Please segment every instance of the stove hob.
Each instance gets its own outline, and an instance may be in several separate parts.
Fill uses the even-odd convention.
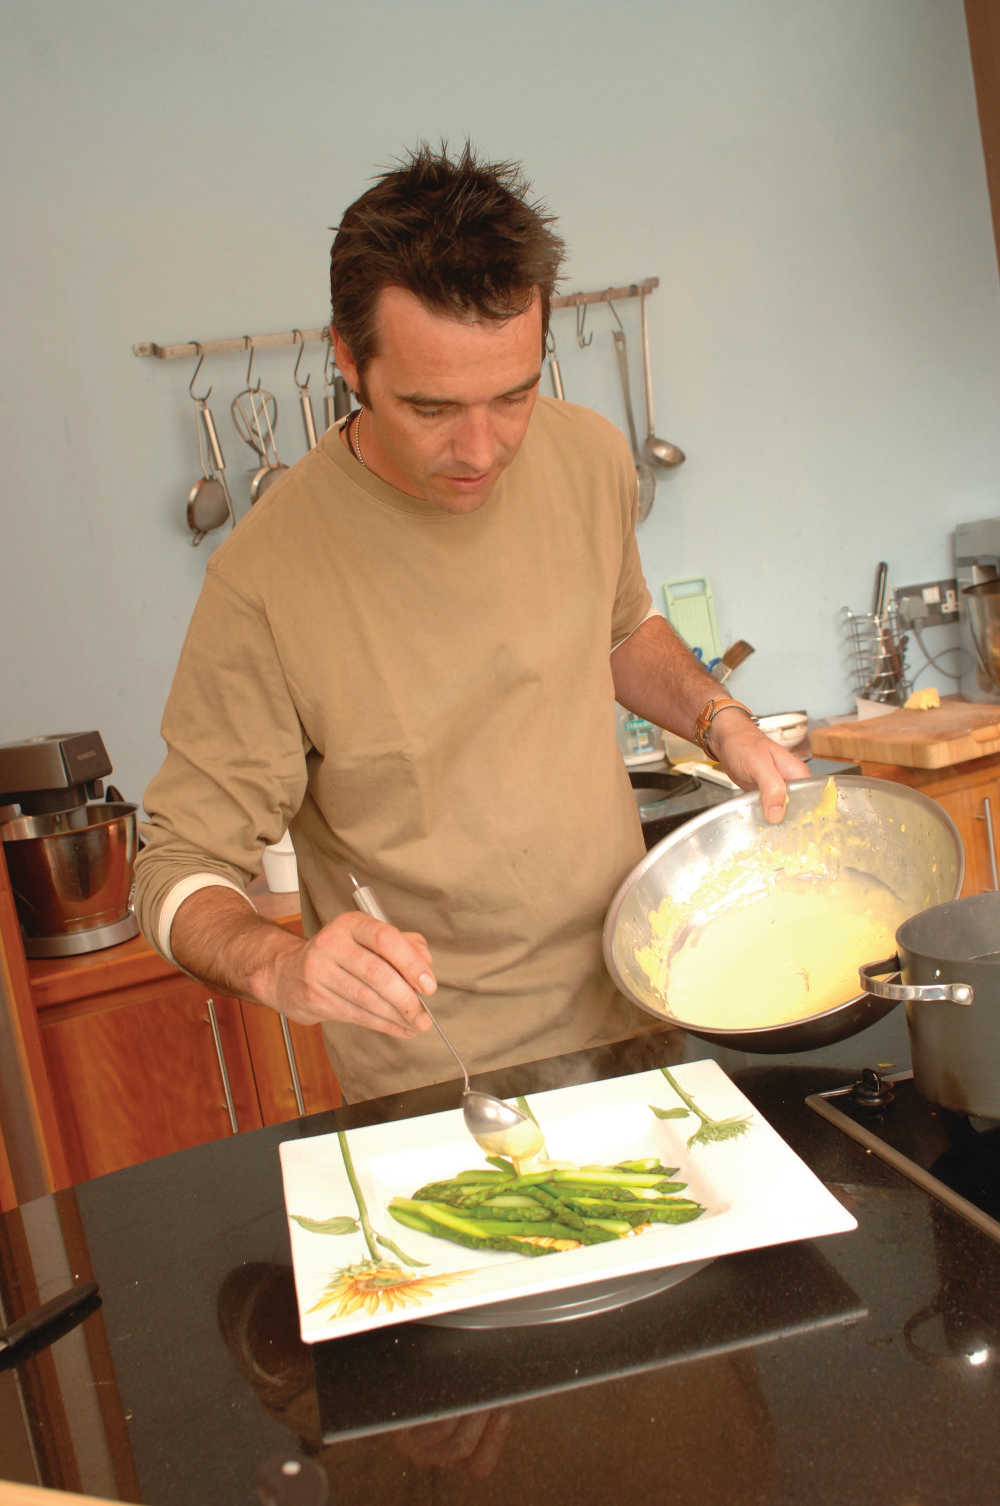
[[[1000,1123],[973,1119],[933,1104],[918,1093],[911,1072],[884,1075],[867,1068],[853,1085],[808,1096],[807,1105],[1000,1244]]]

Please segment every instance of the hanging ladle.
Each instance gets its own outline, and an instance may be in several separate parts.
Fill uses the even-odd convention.
[[[626,335],[614,305],[608,299],[608,305],[619,327],[612,331],[617,358],[632,452],[637,476],[638,502],[638,520],[643,521],[649,515],[655,495],[656,479],[653,469],[642,457],[639,450],[632,404],[628,364]]]
[[[463,1115],[467,1129],[480,1146],[486,1151],[522,1160],[542,1149],[543,1137],[533,1121],[495,1096],[472,1089],[464,1062],[423,997],[418,995],[437,1032],[460,1068],[464,1081],[462,1100]],[[370,888],[362,885],[351,875],[354,902],[358,909],[376,919],[388,922],[388,918]]]
[[[654,425],[651,368],[646,301],[646,294],[643,290],[640,294],[640,312],[647,436],[643,448],[644,458],[648,461],[666,468],[674,468],[685,461],[685,454],[679,447],[654,435]]]

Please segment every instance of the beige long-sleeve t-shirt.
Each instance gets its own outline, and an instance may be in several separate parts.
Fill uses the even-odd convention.
[[[642,622],[651,608],[634,537],[635,466],[619,431],[589,410],[539,397],[522,447],[481,509],[452,515],[398,491],[356,463],[334,429],[265,496],[211,557],[161,725],[168,755],[145,795],[144,848],[136,863],[136,906],[143,932],[169,956],[169,920],[182,897],[207,881],[244,886],[259,871],[263,846],[293,834],[306,934],[351,905],[349,872],[371,886],[394,923],[427,936],[438,981],[435,1010],[473,1072],[624,1037],[652,1023],[617,995],[601,962],[601,923],[616,887],[643,853],[640,822],[616,740],[610,651]],[[454,1062],[434,1032],[405,1041],[352,1026],[324,1026],[334,1070],[352,1101],[455,1076]]]

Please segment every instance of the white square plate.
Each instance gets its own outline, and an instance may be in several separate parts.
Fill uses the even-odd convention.
[[[488,1164],[466,1130],[460,1110],[283,1143],[279,1147],[302,1337],[308,1344],[391,1324],[715,1258],[719,1255],[851,1230],[857,1222],[758,1113],[715,1062],[707,1060],[670,1068],[673,1074],[704,1115],[716,1120],[745,1116],[747,1131],[731,1139],[687,1145],[701,1125],[695,1114],[661,1120],[651,1109],[683,1110],[684,1106],[662,1073],[657,1070],[530,1095],[529,1104],[544,1133],[551,1160],[604,1165],[651,1156],[672,1167],[705,1211],[691,1223],[653,1225],[632,1237],[535,1257],[470,1249],[399,1225],[387,1210],[394,1196],[410,1197],[421,1185]],[[344,1151],[345,1144],[368,1222],[367,1235]],[[307,1224],[332,1224],[332,1232],[317,1232]]]

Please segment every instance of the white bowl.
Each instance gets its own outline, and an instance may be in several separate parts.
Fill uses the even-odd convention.
[[[796,746],[804,740],[807,734],[808,716],[806,712],[801,710],[762,716],[758,718],[758,726],[771,740],[783,746],[789,747]]]
[[[265,880],[269,891],[273,893],[289,893],[298,889],[297,863],[290,836],[286,831],[280,842],[264,848],[262,861]]]

